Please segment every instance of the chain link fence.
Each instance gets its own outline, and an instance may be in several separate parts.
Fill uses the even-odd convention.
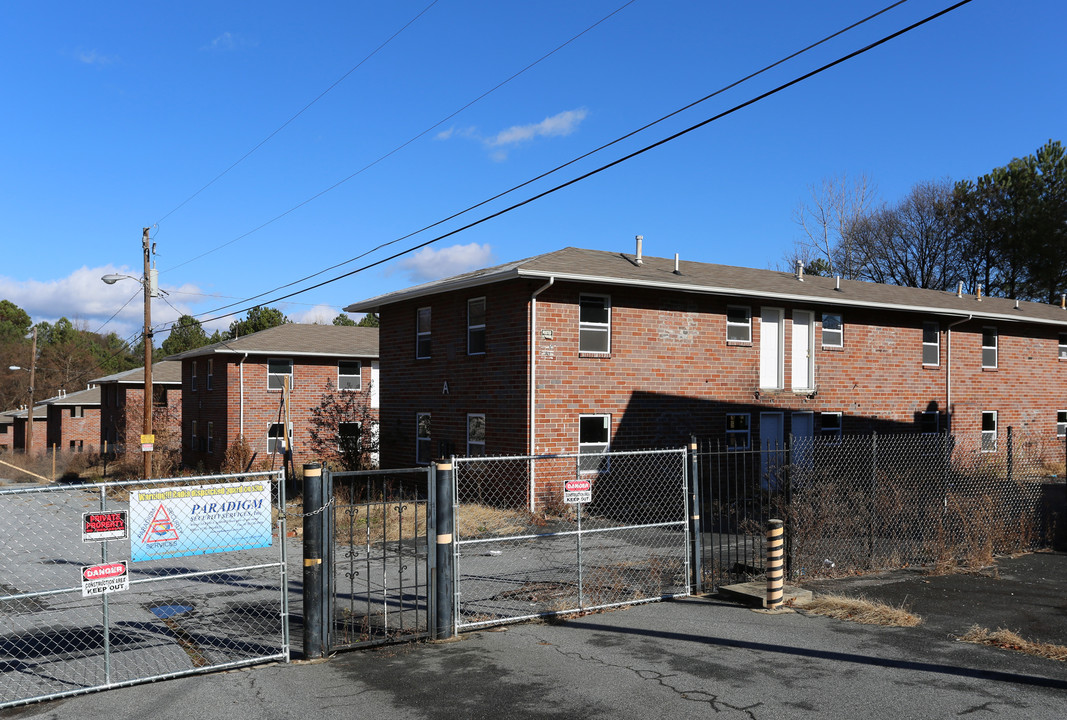
[[[0,490],[0,695],[0,707],[289,657],[285,556],[284,481],[279,473],[254,474],[79,485],[51,485]]]
[[[685,449],[660,451],[454,459],[457,629],[648,601],[690,593]]]
[[[709,588],[752,579],[763,573],[765,528],[770,517],[786,521],[788,572],[794,581],[911,566],[974,567],[991,563],[994,555],[1031,550],[1050,545],[1063,516],[1064,448],[1061,443],[1010,432],[998,442],[989,438],[946,435],[823,436],[792,438],[789,444],[753,449],[732,449],[703,442],[698,452],[702,502],[704,580]]]

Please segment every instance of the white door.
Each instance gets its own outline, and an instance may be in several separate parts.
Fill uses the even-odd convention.
[[[812,464],[812,439],[814,435],[814,412],[796,412],[791,415],[791,463],[793,467],[801,470],[810,468]]]
[[[783,388],[783,309],[764,307],[761,311],[760,344],[760,388]]]
[[[761,458],[761,484],[764,489],[777,489],[779,481],[778,474],[778,467],[784,463],[785,459],[782,455],[783,449],[783,413],[760,413],[760,426],[759,430]]]
[[[794,310],[792,314],[792,388],[796,390],[813,388],[813,346],[812,341],[813,315],[811,311]]]

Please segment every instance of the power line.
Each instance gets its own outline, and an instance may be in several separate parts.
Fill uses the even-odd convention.
[[[383,155],[342,179],[246,232],[228,241],[160,272],[168,272],[184,266],[233,244],[280,220],[293,212],[325,195],[390,157],[461,113],[494,92],[561,50],[571,44],[638,0],[629,0],[621,6],[558,46],[440,120]]]
[[[371,52],[276,129],[206,184],[156,221],[157,225],[188,203],[236,167],[289,125],[341,83],[356,70],[373,57],[400,34],[413,24],[434,6],[439,0],[433,0],[430,4]]]
[[[322,269],[314,273],[236,302],[209,310],[205,314],[216,312],[247,302],[301,283],[363,258],[379,250],[441,225],[542,179],[655,126],[805,53],[883,14],[907,1],[898,0],[888,6],[754,72],[722,87],[674,111],[528,180],[431,224],[392,240],[380,244],[356,256]]]
[[[604,165],[475,221],[382,259],[305,288],[271,299],[267,303],[275,303],[318,288],[385,263],[481,224],[564,189],[654,149],[765,99],[865,53],[963,6],[973,0],[962,0],[955,4],[867,45],[715,115]],[[263,304],[259,303],[242,309],[203,320],[209,322],[225,318]]]

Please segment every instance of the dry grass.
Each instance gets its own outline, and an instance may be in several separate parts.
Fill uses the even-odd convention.
[[[893,627],[913,627],[919,625],[922,621],[920,617],[910,612],[905,607],[896,607],[863,598],[850,597],[836,594],[817,595],[810,603],[803,606],[804,611],[837,619],[871,625],[877,625]]]
[[[1029,641],[1013,632],[999,628],[993,631],[974,625],[962,636],[958,637],[960,641],[993,646],[1062,662],[1067,661],[1067,647],[1055,644]]]
[[[457,515],[455,519],[455,533],[462,538],[513,535],[527,533],[531,523],[530,513],[523,510],[493,508],[485,505],[461,504],[457,509]]]

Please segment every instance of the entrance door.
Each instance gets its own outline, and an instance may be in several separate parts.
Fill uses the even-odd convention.
[[[804,470],[810,468],[812,464],[812,439],[814,435],[814,412],[796,412],[791,415],[791,441],[790,445],[791,463],[794,469]]]
[[[793,310],[792,315],[792,353],[791,357],[792,373],[792,389],[797,390],[806,390],[814,387],[813,368],[813,335],[812,331],[813,321],[813,313],[809,311]]]
[[[783,449],[783,413],[760,413],[760,418],[761,486],[765,489],[776,489],[779,483],[778,468],[786,461],[782,455]]]
[[[761,310],[760,341],[760,388],[783,388],[783,309],[764,306]]]

